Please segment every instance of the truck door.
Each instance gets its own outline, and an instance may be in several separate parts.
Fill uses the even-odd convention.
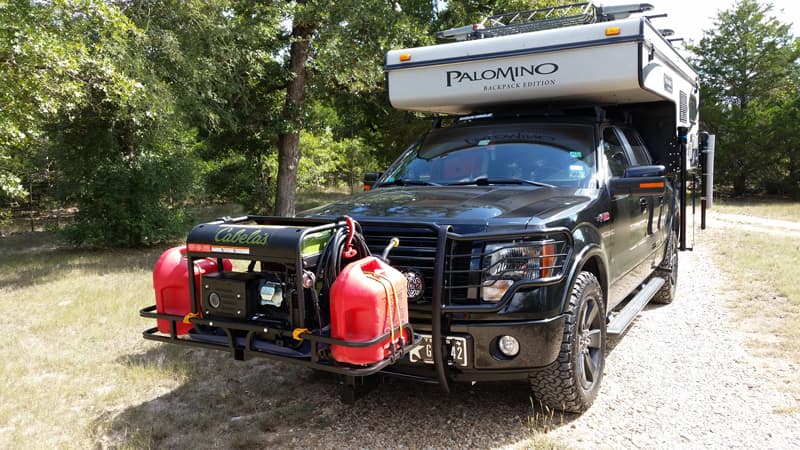
[[[667,211],[664,202],[664,195],[660,196],[634,196],[633,203],[638,206],[633,219],[638,226],[631,228],[635,235],[631,237],[636,257],[636,279],[644,281],[652,271],[654,261],[658,255],[657,251],[665,241],[666,229],[665,223]],[[652,164],[651,158],[640,136],[633,128],[622,127],[617,130],[621,133],[622,142],[628,153],[633,166],[648,165]]]
[[[625,194],[616,196],[611,199],[612,208],[613,234],[610,239],[609,268],[611,280],[609,294],[609,309],[612,308],[637,287],[641,281],[635,270],[641,263],[643,257],[637,252],[646,228],[646,221],[642,220],[642,210],[638,197]],[[603,129],[603,138],[602,147],[605,155],[608,178],[624,176],[625,169],[633,165],[629,147],[625,147],[620,133],[613,127]]]

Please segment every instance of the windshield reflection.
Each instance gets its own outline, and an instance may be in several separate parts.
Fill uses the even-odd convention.
[[[408,150],[380,180],[380,185],[467,185],[512,184],[565,186],[581,188],[589,187],[595,173],[594,152],[589,146],[582,148],[566,148],[552,143],[530,142],[495,142],[489,139],[478,140],[477,145],[467,145],[447,151],[434,153],[432,157],[423,157],[433,152],[426,152],[424,144],[415,146]]]

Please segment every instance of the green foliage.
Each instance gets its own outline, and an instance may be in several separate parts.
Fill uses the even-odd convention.
[[[558,1],[493,0],[489,1],[369,0],[258,2],[243,0],[100,0],[0,1],[0,161],[0,218],[14,203],[78,207],[77,223],[69,232],[74,242],[107,246],[141,246],[168,239],[185,225],[187,204],[193,201],[238,202],[251,212],[271,213],[278,186],[278,149],[287,134],[298,133],[301,158],[295,169],[299,190],[358,183],[364,172],[381,170],[431,125],[422,115],[391,109],[384,86],[383,59],[387,50],[433,44],[435,31],[479,22],[487,15],[554,4]],[[746,94],[748,108],[739,108],[726,89],[730,82],[723,79],[711,86],[704,117],[721,138],[720,148],[740,142],[745,150],[720,156],[724,175],[741,159],[764,180],[773,166],[779,165],[789,184],[800,178],[797,157],[773,151],[769,158],[754,159],[749,152],[755,145],[778,147],[796,141],[796,132],[787,124],[797,116],[797,84],[755,83]],[[292,31],[304,26],[311,44],[305,66],[291,66],[291,49],[303,36]],[[304,72],[308,77],[295,101],[288,101],[290,81]],[[704,54],[736,37],[727,32],[698,47]],[[729,61],[720,56],[702,70],[723,76]],[[754,52],[773,48],[759,43],[758,19],[751,23]],[[746,126],[770,131],[735,135]],[[777,38],[770,42],[781,52],[787,41]],[[766,35],[780,34],[780,26]],[[771,95],[759,94],[769,86]],[[738,16],[725,20],[751,20]],[[790,57],[782,66],[792,67]]]
[[[152,245],[171,239],[185,231],[187,225],[186,200],[194,181],[194,168],[189,153],[194,137],[191,132],[182,128],[182,124],[166,111],[158,108],[160,101],[153,95],[148,106],[134,102],[120,104],[109,100],[105,93],[95,92],[93,104],[104,107],[87,106],[64,119],[51,130],[55,142],[52,152],[60,168],[62,194],[66,203],[78,205],[78,212],[75,222],[67,231],[67,235],[73,243],[97,246],[132,247]]]
[[[780,193],[800,193],[799,179],[796,174],[798,165],[797,144],[800,133],[791,120],[797,116],[798,59],[800,55],[800,42],[792,36],[788,25],[771,15],[772,6],[752,0],[739,0],[731,9],[722,11],[711,29],[706,31],[699,44],[688,46],[694,54],[693,62],[701,75],[701,119],[708,130],[717,135],[715,178],[723,184],[732,185],[735,194],[740,195],[752,188]]]
[[[316,135],[305,132],[301,133],[301,152],[303,156],[300,162],[298,173],[298,186],[300,190],[320,190],[325,187],[343,184],[351,186],[361,181],[362,174],[366,171],[376,171],[378,168],[370,150],[360,138],[344,138],[336,140],[331,131],[325,131]]]
[[[143,57],[148,49],[140,31],[113,5],[102,2],[72,2],[67,1],[37,6],[50,9],[53,17],[69,19],[55,23],[75,61],[68,73],[51,80],[58,83],[63,77],[75,81],[71,95],[80,101],[70,102],[60,96],[40,126],[46,139],[39,151],[45,152],[57,170],[60,201],[79,207],[76,221],[66,232],[75,243],[99,246],[134,246],[151,245],[172,238],[185,227],[185,199],[193,181],[194,172],[188,152],[194,137],[174,111],[174,100],[167,85],[151,74]]]

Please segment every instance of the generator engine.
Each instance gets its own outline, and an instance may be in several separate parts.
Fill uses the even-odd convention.
[[[286,280],[290,277],[282,277],[277,274],[260,272],[219,272],[202,276],[201,301],[201,308],[205,317],[251,318],[260,316],[272,320],[280,320],[287,323],[290,313],[289,307],[290,301],[284,301],[284,294],[287,290]]]

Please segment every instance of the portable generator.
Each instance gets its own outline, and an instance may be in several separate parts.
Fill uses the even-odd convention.
[[[264,225],[251,216],[198,225],[190,233],[186,242],[189,257],[231,258],[237,261],[238,271],[223,271],[202,275],[199,290],[201,315],[206,318],[243,319],[266,326],[292,329],[303,324],[322,327],[325,323],[312,323],[321,320],[322,315],[317,316],[317,304],[310,293],[315,286],[316,272],[322,251],[333,235],[336,227],[329,224],[319,226],[301,225],[294,223]],[[368,252],[359,256],[367,256]]]
[[[145,331],[144,338],[209,348],[227,349],[238,359],[260,356],[291,360],[319,369],[351,376],[371,375],[402,357],[419,341],[408,322],[406,276],[386,262],[388,252],[398,241],[391,239],[381,257],[372,256],[361,234],[360,225],[348,216],[333,221],[252,216],[225,218],[196,226],[188,235],[186,246],[168,250],[157,263],[154,277],[157,305],[142,309],[141,316],[158,319],[159,326]]]

